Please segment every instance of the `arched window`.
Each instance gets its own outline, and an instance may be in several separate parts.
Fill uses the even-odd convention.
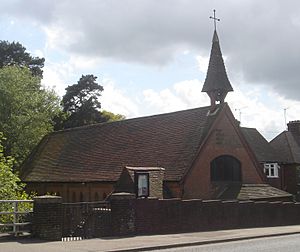
[[[215,182],[226,181],[224,182],[232,181],[236,182],[241,181],[241,166],[240,161],[233,157],[228,155],[224,155],[216,158],[210,163],[211,179],[211,181]]]

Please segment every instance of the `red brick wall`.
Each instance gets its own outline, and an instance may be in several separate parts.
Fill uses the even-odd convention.
[[[173,199],[169,200],[149,199],[135,199],[135,194],[121,193],[116,193],[111,196],[110,201],[110,210],[111,222],[103,222],[102,224],[104,229],[113,231],[110,234],[119,236],[130,235],[163,234],[229,229],[289,225],[300,225],[300,203],[286,202],[278,202],[228,201],[210,200],[206,201],[198,200],[185,200]],[[33,218],[33,234],[43,239],[60,240],[62,235],[63,221],[63,215],[61,197],[42,197],[40,198],[35,198]],[[89,234],[94,237],[98,232]]]
[[[211,184],[210,173],[210,162],[217,157],[223,155],[230,155],[238,159],[241,163],[242,183],[264,183],[257,171],[255,161],[250,157],[239,136],[228,117],[229,115],[225,113],[218,123],[207,141],[203,147],[191,170],[187,175],[184,185],[184,194],[183,198],[188,199],[196,198],[207,199],[211,199],[215,192],[215,187]]]
[[[182,190],[179,184],[179,182],[165,182],[165,185],[167,189],[171,194],[172,195],[164,195],[164,198],[181,198],[182,196]]]
[[[283,182],[282,189],[290,193],[295,195],[297,192],[297,176],[298,176],[296,167],[298,166],[295,164],[291,164],[289,165],[281,165],[281,169],[283,174]]]
[[[298,190],[297,185],[298,176],[297,171],[297,165],[295,164],[282,164],[280,165],[279,174],[279,178],[267,178],[267,183],[274,187],[275,187],[288,192],[292,194],[296,195]]]
[[[41,197],[35,197],[34,200],[33,211],[32,232],[32,236],[37,237],[44,240],[61,240],[62,236],[62,224],[63,220],[62,201],[61,197],[51,196],[43,196]]]
[[[284,190],[284,186],[283,188],[281,181],[281,177],[277,178],[267,178],[267,183],[274,187],[279,189]]]
[[[175,199],[167,200],[144,200],[134,200],[135,212],[135,227],[137,235],[175,233],[188,232],[205,231],[223,229],[245,228],[269,226],[292,225],[300,224],[300,204],[289,202],[263,202],[243,201],[245,202],[210,200],[206,201],[198,200],[179,200]]]

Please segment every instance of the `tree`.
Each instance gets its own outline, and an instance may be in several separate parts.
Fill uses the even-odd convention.
[[[60,108],[59,103],[59,99],[53,90],[48,90],[43,88],[40,83],[40,78],[33,76],[28,68],[21,68],[17,66],[6,67],[0,68],[0,130],[8,138],[3,143],[5,147],[5,156],[13,156],[16,160],[16,164],[20,164],[27,156],[44,135],[52,131],[53,129],[53,125],[52,118],[59,113]]]
[[[23,200],[32,198],[24,190],[25,184],[21,183],[19,178],[13,171],[13,167],[14,159],[10,157],[4,157],[4,149],[1,141],[5,140],[1,131],[0,133],[0,200]],[[2,203],[0,206],[0,212],[11,212],[12,204],[10,203]],[[13,219],[13,215],[0,215],[0,223],[11,223]],[[26,203],[19,203],[18,211],[23,211],[28,210],[31,208],[30,204]],[[0,227],[0,231],[8,231],[7,228]]]
[[[67,87],[66,89],[66,93],[63,97],[62,101],[63,111],[68,114],[68,118],[64,123],[63,128],[67,128],[81,126],[101,122],[102,118],[100,112],[101,104],[98,100],[104,88],[96,82],[97,77],[93,75],[83,75],[77,83]]]
[[[115,114],[111,112],[104,110],[101,113],[102,119],[106,122],[118,121],[123,120],[126,118],[124,115],[119,114]]]
[[[11,66],[15,65],[21,67],[28,67],[31,71],[33,76],[37,76],[41,78],[43,73],[42,69],[44,66],[45,58],[33,57],[27,52],[26,53],[26,48],[22,46],[23,45],[18,42],[13,42],[11,43],[7,41],[4,41],[0,40],[0,68],[4,67],[5,66]]]
[[[20,183],[20,179],[17,175],[13,173],[13,162],[14,162],[13,158],[4,156],[4,149],[2,143],[3,139],[3,134],[4,133],[0,132],[0,200],[15,199],[19,199],[21,195],[25,194],[24,193],[23,188],[24,190],[24,184]]]
[[[77,83],[67,87],[66,89],[66,93],[63,97],[61,104],[64,110],[53,119],[54,123],[54,129],[58,130],[75,127],[97,123],[107,122],[121,120],[125,119],[125,116],[119,114],[115,114],[106,110],[100,111],[101,104],[98,99],[101,95],[101,92],[104,90],[103,87],[96,82],[97,77],[91,74],[89,75],[82,75],[82,76]]]

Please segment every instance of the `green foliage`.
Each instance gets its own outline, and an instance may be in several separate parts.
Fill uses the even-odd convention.
[[[13,156],[16,160],[16,164],[20,164],[27,156],[44,135],[45,135],[53,130],[53,125],[52,118],[60,112],[59,99],[53,90],[47,90],[42,88],[39,78],[33,76],[28,68],[22,68],[15,66],[8,67],[4,67],[0,69],[0,131],[2,131],[7,139],[3,142],[6,156]]]
[[[66,89],[66,93],[63,97],[62,102],[63,107],[63,111],[68,114],[68,118],[64,123],[63,128],[68,128],[86,125],[101,122],[102,118],[100,112],[101,104],[98,100],[104,88],[96,82],[97,77],[93,75],[83,75],[77,83],[67,87]]]
[[[55,115],[53,119],[52,119],[54,127],[55,132],[56,131],[61,130],[65,128],[66,121],[68,120],[69,114],[61,110],[57,115]]]
[[[117,121],[124,120],[126,117],[123,115],[119,114],[115,114],[111,112],[104,110],[101,113],[101,115],[104,121],[107,122]]]
[[[4,152],[2,144],[3,135],[4,134],[0,132],[0,198],[1,200],[8,199],[19,199],[20,193],[22,194],[23,186],[24,188],[23,184],[20,184],[20,180],[18,176],[17,175],[13,173],[12,169],[14,160],[10,157],[5,157],[3,152]]]
[[[4,41],[0,40],[0,68],[4,67],[5,66],[11,66],[15,65],[21,67],[25,67],[30,69],[32,73],[32,75],[37,76],[41,78],[43,73],[42,69],[44,65],[45,59],[43,58],[36,57],[32,57],[27,51],[26,53],[26,48],[22,46],[23,45],[18,42],[13,42],[11,43],[7,41]]]
[[[14,160],[10,157],[5,157],[4,154],[2,142],[4,140],[2,131],[0,134],[0,200],[26,200],[31,198],[24,190],[25,185],[21,182],[19,178],[13,171],[13,166]],[[12,211],[12,203],[0,203],[0,212],[8,212]],[[12,222],[13,214],[9,215],[0,215],[0,223],[8,223]],[[21,211],[29,210],[32,208],[32,204],[25,202],[23,203],[19,203],[18,209]],[[2,229],[5,230],[7,229]]]
[[[98,99],[101,95],[101,92],[104,90],[103,87],[96,82],[97,77],[93,75],[83,75],[77,83],[67,87],[66,90],[66,94],[64,95],[61,103],[63,107],[63,111],[59,114],[53,119],[54,123],[54,129],[58,130],[75,127],[97,123],[107,122],[121,120],[125,119],[125,116],[119,114],[115,114],[111,112],[104,110],[100,113],[101,104]]]

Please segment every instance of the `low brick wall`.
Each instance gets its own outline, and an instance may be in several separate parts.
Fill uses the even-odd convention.
[[[226,229],[243,228],[300,224],[300,204],[289,202],[260,202],[246,201],[242,202],[234,201],[227,201],[209,200],[205,201],[199,200],[178,200],[174,199],[170,200],[148,200],[140,199],[135,201],[135,230],[137,235],[150,234],[159,234],[189,232]]]
[[[63,215],[62,208],[62,198],[58,196],[40,196],[34,198],[33,216],[32,231],[33,236],[41,239],[50,240],[61,240],[62,236]]]
[[[115,193],[111,195],[110,203],[111,205],[111,226],[112,234],[116,236],[121,236],[134,235],[135,233],[135,196],[134,194],[126,193]]]
[[[300,203],[286,202],[269,202],[239,201],[199,200],[188,200],[172,199],[168,200],[150,199],[136,199],[134,194],[126,193],[116,193],[111,195],[110,202],[110,213],[111,221],[105,222],[100,222],[96,225],[103,225],[100,229],[111,230],[110,235],[115,236],[162,234],[216,230],[258,227],[290,225],[300,224]],[[43,196],[34,198],[33,231],[34,236],[48,240],[61,240],[62,236],[63,220],[62,201],[61,197],[51,196]],[[101,231],[100,233],[95,229],[94,233],[89,237],[96,237],[101,236]]]

